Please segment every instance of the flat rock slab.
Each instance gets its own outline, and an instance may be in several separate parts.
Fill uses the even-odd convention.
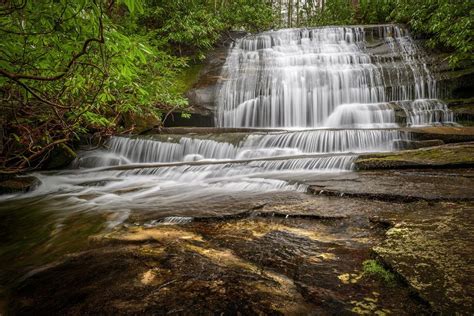
[[[373,249],[380,258],[407,281],[421,297],[428,301],[435,311],[445,314],[471,314],[474,309],[473,295],[474,291],[474,234],[474,205],[470,204],[444,202],[439,204],[433,205],[428,209],[421,208],[408,212],[393,212],[384,215],[385,220],[391,221],[395,225],[387,231],[385,240]]]
[[[445,168],[474,167],[474,143],[463,143],[461,144],[451,144],[418,149],[387,153],[369,154],[360,155],[355,162],[356,168],[360,170],[387,169],[418,168]]]
[[[347,196],[398,202],[411,202],[421,200],[435,201],[450,200],[474,200],[474,169],[431,170],[427,169],[421,170],[398,170],[368,171],[349,173],[326,177],[322,176],[320,180],[309,182],[309,190],[315,194],[324,195]]]
[[[408,131],[414,140],[427,140],[438,139],[448,143],[465,142],[474,141],[474,127],[441,126],[437,126],[433,127],[427,127],[405,128],[401,130]]]

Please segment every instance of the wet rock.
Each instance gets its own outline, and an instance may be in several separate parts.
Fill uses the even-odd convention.
[[[393,222],[393,227],[387,231],[385,240],[378,246],[374,248],[375,253],[398,274],[402,276],[415,291],[424,299],[429,302],[435,311],[449,315],[453,314],[468,315],[473,311],[474,274],[472,260],[472,251],[474,247],[474,219],[472,215],[474,208],[472,204],[452,203],[446,202],[438,205],[431,205],[430,209],[420,208],[408,213],[390,212],[385,218]]]
[[[230,45],[237,39],[246,35],[246,32],[228,32],[222,36],[213,50],[207,54],[206,58],[200,66],[199,72],[195,81],[191,88],[186,93],[190,107],[191,117],[189,120],[180,119],[179,114],[175,115],[175,118],[166,120],[166,127],[179,126],[214,126],[214,116],[216,97],[216,91],[221,74],[221,70],[225,63]]]
[[[76,153],[68,146],[64,144],[59,145],[54,147],[54,148],[49,154],[49,158],[45,164],[43,169],[49,170],[54,169],[58,169],[66,167],[77,157]]]
[[[435,126],[433,127],[411,128],[404,128],[401,130],[408,132],[413,140],[421,141],[434,139],[441,140],[446,143],[470,142],[474,141],[474,127],[465,127],[443,126]]]
[[[151,114],[143,115],[136,114],[136,113],[127,112],[123,114],[123,121],[125,130],[130,130],[134,132],[132,133],[140,134],[153,129],[156,127],[160,126],[161,122],[160,118],[156,116]]]
[[[355,165],[358,170],[383,169],[414,168],[443,168],[470,167],[474,166],[474,143],[467,143],[465,144],[452,144],[426,148],[389,153],[369,154],[360,155],[355,162]]]
[[[216,134],[239,133],[250,133],[254,132],[269,133],[277,131],[284,131],[277,129],[272,129],[270,132],[268,129],[250,128],[229,128],[207,127],[170,127],[168,128],[164,128],[159,131],[163,134],[179,135],[184,134],[199,134],[203,135],[208,134]]]
[[[455,99],[468,99],[474,97],[473,93],[474,83],[474,68],[472,65],[461,67],[457,69],[453,69],[446,65],[446,61],[439,63],[439,58],[443,56],[440,56],[433,55],[431,59],[436,67],[432,67],[434,70],[434,75],[438,78],[438,82],[437,82],[439,89],[446,98]]]
[[[82,314],[92,313],[145,314],[187,313],[264,314],[302,315],[336,313],[347,313],[355,308],[369,308],[374,312],[383,310],[399,314],[406,314],[410,311],[422,313],[427,311],[425,306],[410,298],[408,290],[401,284],[391,288],[385,288],[383,284],[368,278],[361,277],[355,282],[343,283],[338,276],[348,273],[360,275],[361,263],[369,256],[370,248],[380,237],[379,231],[371,232],[363,227],[356,229],[347,225],[340,226],[299,219],[242,219],[217,222],[194,222],[186,225],[166,226],[145,229],[140,227],[124,229],[93,238],[97,248],[70,256],[61,261],[30,273],[13,291],[10,311],[15,314],[50,313]]]
[[[399,150],[417,149],[425,147],[439,146],[444,144],[443,140],[438,140],[434,139],[436,140],[415,141],[407,140],[395,140],[393,144],[396,149]]]
[[[309,183],[309,190],[312,194],[347,197],[353,197],[395,202],[437,201],[474,200],[474,169],[457,169],[440,171],[427,169],[425,170],[408,170],[364,171],[353,173],[342,174],[336,177],[326,178],[321,177],[319,181],[313,181]]]
[[[0,181],[0,194],[5,194],[23,192],[27,192],[34,189],[40,184],[40,180],[33,176],[19,176]]]
[[[474,98],[467,99],[457,99],[445,100],[449,108],[454,114],[456,122],[464,126],[472,126],[474,123]]]

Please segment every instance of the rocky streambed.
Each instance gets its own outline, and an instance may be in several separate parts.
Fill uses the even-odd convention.
[[[192,89],[187,93],[194,116],[189,121],[167,119],[166,128],[155,132],[152,125],[139,127],[153,135],[111,138],[104,147],[82,153],[70,168],[1,181],[0,190],[8,196],[0,199],[0,314],[167,314],[402,315],[445,314],[469,315],[473,313],[474,169],[474,129],[456,124],[472,125],[472,69],[453,71],[435,54],[427,56],[402,26],[376,25],[271,31],[242,38],[243,34],[234,37],[231,50],[226,42],[209,55]]]
[[[289,192],[256,195],[250,199],[227,200],[219,214],[200,205],[201,212],[194,212],[195,216],[164,217],[157,212],[133,212],[127,221],[112,229],[103,228],[108,215],[97,216],[79,215],[62,223],[33,231],[3,231],[6,239],[2,239],[2,281],[8,280],[11,286],[3,288],[4,299],[3,308],[14,314],[86,314],[91,313],[124,314],[146,313],[161,314],[219,313],[272,314],[415,314],[450,313],[469,314],[472,310],[472,270],[474,190],[474,170],[470,168],[430,168],[427,160],[425,168],[358,171],[308,180],[309,193]],[[20,208],[15,214],[1,213],[14,226],[14,216],[18,222],[36,216],[38,223],[48,223],[47,213],[31,210],[23,213]],[[27,241],[18,249],[6,249],[7,245],[18,244],[21,240]],[[472,144],[462,144],[463,151],[471,149]],[[42,241],[35,238],[43,235]]]

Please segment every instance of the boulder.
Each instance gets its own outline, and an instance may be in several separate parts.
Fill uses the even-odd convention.
[[[11,178],[0,181],[0,194],[7,194],[23,192],[27,192],[34,189],[40,184],[40,180],[33,176],[16,176]]]

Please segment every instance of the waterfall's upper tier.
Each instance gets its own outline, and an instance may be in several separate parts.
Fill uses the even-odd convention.
[[[241,49],[253,51],[275,47],[296,46],[294,45],[309,46],[313,43],[340,44],[341,42],[350,43],[355,43],[359,45],[365,45],[366,42],[371,42],[379,40],[384,40],[389,37],[396,38],[401,38],[409,35],[406,30],[396,25],[386,24],[388,25],[366,26],[325,27],[313,28],[305,28],[283,29],[273,31],[269,31],[254,35],[250,35],[244,38],[235,45]]]
[[[236,42],[229,54],[223,69],[222,78],[217,96],[217,125],[223,127],[311,127],[334,126],[334,120],[327,124],[328,119],[338,106],[355,104],[354,110],[360,109],[360,104],[365,104],[370,108],[372,104],[397,101],[414,101],[412,105],[417,106],[425,99],[437,99],[436,82],[423,60],[423,53],[404,29],[394,25],[384,25],[375,27],[329,27],[309,29],[289,29],[266,32],[245,37]],[[441,110],[445,112],[440,118],[440,122],[450,121],[450,116],[445,105],[439,106],[440,102],[428,102],[423,105],[423,109],[429,112]],[[434,123],[430,115],[420,115],[428,119],[415,121],[419,126]],[[363,125],[368,122],[354,122],[353,128]],[[346,123],[340,127],[347,127]]]

